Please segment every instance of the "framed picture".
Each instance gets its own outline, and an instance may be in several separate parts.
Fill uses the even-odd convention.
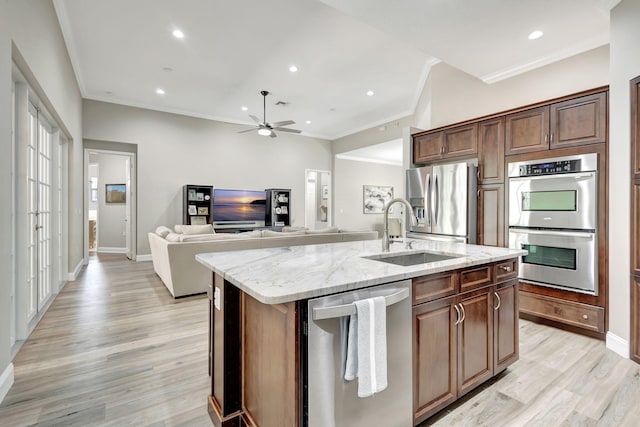
[[[204,201],[204,193],[196,193],[196,201]]]
[[[188,214],[191,215],[196,215],[198,214],[197,209],[198,208],[194,205],[189,205],[188,208]]]
[[[198,207],[197,210],[197,214],[200,215],[208,215],[208,207]]]
[[[366,214],[376,214],[383,213],[384,207],[389,201],[393,199],[393,186],[363,185],[363,212]]]
[[[189,189],[188,192],[188,201],[195,201],[196,199],[196,190],[194,189]]]
[[[192,217],[191,218],[191,225],[206,225],[207,223],[207,217],[203,216],[194,216]]]
[[[105,184],[106,193],[105,202],[108,203],[126,203],[126,184]]]
[[[328,199],[329,191],[329,186],[327,185],[323,185],[322,188],[322,198],[323,200],[327,200]]]

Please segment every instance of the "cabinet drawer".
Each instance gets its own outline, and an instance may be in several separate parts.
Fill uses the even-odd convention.
[[[586,329],[597,332],[604,332],[604,310],[603,308],[541,295],[521,291],[519,296],[520,298],[520,312],[532,315],[573,326]]]
[[[458,275],[454,273],[447,273],[443,274],[419,277],[412,280],[413,291],[412,304],[415,305],[425,302],[430,301],[457,293]]]
[[[473,289],[488,285],[492,283],[492,271],[493,265],[485,265],[480,267],[470,269],[462,270],[460,274],[461,292],[467,291]]]
[[[518,258],[496,263],[495,268],[495,279],[496,283],[497,283],[517,277],[518,273]]]

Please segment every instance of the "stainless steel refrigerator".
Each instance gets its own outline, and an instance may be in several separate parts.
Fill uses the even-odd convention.
[[[414,215],[418,218],[418,225],[410,227],[411,236],[415,237],[442,240],[455,240],[470,243],[476,243],[477,219],[477,165],[473,162],[455,163],[429,166],[407,170],[407,198],[412,206]]]

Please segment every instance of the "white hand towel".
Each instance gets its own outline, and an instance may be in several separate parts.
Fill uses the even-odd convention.
[[[346,381],[350,381],[356,378],[358,371],[357,348],[357,314],[353,314],[348,317],[341,318],[341,329],[343,340],[347,342],[345,344],[346,350],[346,354],[344,357],[344,378]]]
[[[355,302],[356,308],[357,325],[349,325],[350,333],[352,327],[357,333],[357,362],[358,396],[362,398],[371,396],[386,389],[387,384],[386,313],[386,302],[384,297],[374,297]],[[348,348],[347,361],[351,352]],[[349,339],[351,345],[352,338],[351,333]]]

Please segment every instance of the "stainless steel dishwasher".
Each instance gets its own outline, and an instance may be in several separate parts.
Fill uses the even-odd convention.
[[[303,424],[312,427],[369,427],[374,426],[397,427],[409,427],[413,425],[412,396],[412,367],[411,280],[404,280],[374,287],[327,296],[309,300],[307,306],[306,363],[303,382]],[[344,360],[346,352],[346,338],[341,331],[341,319],[355,309],[354,301],[384,295],[387,307],[387,368],[388,388],[368,398],[359,398],[357,393],[358,379],[348,382],[344,380]]]

